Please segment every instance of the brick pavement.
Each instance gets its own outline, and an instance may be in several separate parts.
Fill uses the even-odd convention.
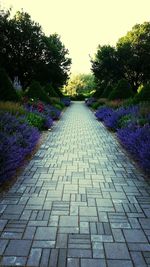
[[[8,192],[1,196],[0,201],[0,254],[1,266],[77,267],[143,267],[150,266],[150,188],[143,176],[136,168],[135,164],[131,162],[111,133],[106,130],[103,125],[99,123],[91,112],[83,103],[78,102],[69,107],[61,119],[49,133],[46,141],[40,148],[18,179]]]

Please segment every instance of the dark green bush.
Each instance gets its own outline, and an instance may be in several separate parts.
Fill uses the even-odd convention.
[[[13,101],[17,102],[19,99],[19,95],[18,97],[17,93],[14,88],[5,70],[4,69],[0,69],[0,100],[7,101]]]
[[[146,84],[145,84],[140,92],[136,94],[134,98],[135,102],[148,101],[150,101],[150,83]]]
[[[46,93],[47,93],[49,97],[58,97],[58,95],[51,84],[47,84],[47,85],[43,87],[45,88],[43,88]]]
[[[62,110],[65,106],[64,103],[59,100],[59,98],[51,98],[51,104],[57,108]],[[58,104],[59,108],[57,106]]]
[[[97,107],[104,105],[99,102],[95,102],[91,104],[92,109],[94,109],[95,110],[99,108]]]
[[[37,100],[37,99],[42,101],[46,103],[50,103],[51,102],[49,97],[45,91],[44,91],[39,82],[35,81],[33,81],[30,86],[26,92],[26,94],[29,98],[33,98],[33,99]]]
[[[53,106],[60,110],[64,109],[63,108],[61,104],[60,103],[57,103],[53,104]]]
[[[44,129],[43,128],[44,122],[44,118],[43,118],[40,116],[34,113],[30,112],[28,114],[27,112],[26,119],[29,125],[36,127],[40,130]]]
[[[120,79],[117,85],[110,94],[109,97],[110,100],[121,99],[127,99],[133,96],[134,94],[132,89],[130,85],[127,80],[123,79],[121,81]]]
[[[129,122],[133,121],[133,117],[132,114],[128,114],[124,116],[123,116],[119,119],[118,124],[117,123],[118,128],[122,128],[126,127],[129,123]]]
[[[101,97],[106,98],[108,98],[111,93],[112,93],[113,89],[114,88],[110,85],[108,85],[104,90],[101,96]]]

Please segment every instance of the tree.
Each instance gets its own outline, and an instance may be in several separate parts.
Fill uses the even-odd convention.
[[[130,85],[127,80],[123,79],[119,80],[117,85],[111,92],[109,96],[110,101],[111,100],[118,99],[126,99],[132,97],[134,95],[133,92],[133,91]]]
[[[40,100],[44,102],[49,103],[51,102],[49,97],[42,87],[41,86],[39,82],[37,81],[32,81],[32,82],[28,89],[26,90],[25,95],[26,95],[30,98],[32,98],[36,100]]]
[[[118,42],[117,43],[117,52],[119,61],[122,66],[122,71],[123,69],[124,76],[130,83],[135,92],[136,92],[140,84],[147,82],[150,78],[150,22],[146,22],[142,24],[136,24],[132,29],[132,30],[127,33],[124,37],[120,38]]]
[[[87,95],[91,93],[95,90],[94,76],[90,74],[76,74],[78,75],[73,75],[68,82],[68,83],[64,88],[64,92],[69,95],[76,96],[74,95],[79,95],[84,94],[82,95]]]
[[[30,14],[23,12],[17,12],[13,18],[10,17],[10,12],[1,12],[0,17],[0,30],[1,34],[0,39],[0,61],[1,66],[5,68],[12,80],[14,79],[14,76],[18,76],[19,79],[24,88],[25,88],[30,84],[33,79],[37,80],[43,85],[51,83],[55,90],[59,92],[59,88],[64,85],[68,77],[69,69],[70,69],[71,59],[67,57],[68,51],[62,43],[59,36],[56,34],[51,35],[48,37],[43,33],[40,25],[31,20]]]
[[[51,83],[52,86],[57,93],[60,94],[60,92],[59,88],[61,88],[66,82],[69,76],[69,72],[71,63],[71,59],[68,56],[68,51],[62,43],[58,34],[53,34],[48,37],[44,36],[43,37],[43,41],[45,45],[45,59],[44,64],[38,65],[36,71],[36,79],[39,80],[44,83]]]
[[[121,69],[118,60],[116,50],[114,47],[103,45],[105,46],[98,46],[98,49],[94,59],[91,61],[92,65],[92,71],[96,79],[97,87],[97,92],[100,87],[100,92],[101,90],[101,85],[104,85],[105,83],[105,87],[108,85],[112,85],[116,83],[122,76]]]

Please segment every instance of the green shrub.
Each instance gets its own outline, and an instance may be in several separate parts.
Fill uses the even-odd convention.
[[[136,102],[145,101],[150,101],[150,83],[147,84],[146,83],[143,87],[140,91],[140,92],[135,95],[134,99]]]
[[[130,85],[127,80],[123,79],[121,81],[120,79],[117,85],[110,94],[109,97],[110,100],[121,99],[126,99],[132,97],[134,94]]]
[[[51,84],[47,84],[47,85],[43,87],[45,88],[43,88],[46,93],[47,93],[49,97],[58,97],[58,95]]]
[[[58,103],[54,104],[53,105],[53,106],[60,110],[62,110],[63,109],[62,105],[61,105]]]
[[[51,98],[51,104],[56,107],[59,108],[55,105],[57,105],[61,107],[61,111],[65,106],[64,103],[59,100],[59,98]]]
[[[35,81],[33,81],[30,86],[26,92],[26,94],[29,98],[33,98],[34,100],[38,100],[37,99],[47,103],[50,103],[51,102],[49,97],[45,91],[44,91],[39,82]]]
[[[102,96],[104,92],[104,90],[105,90],[107,85],[104,83],[102,84],[98,85],[100,86],[97,85],[95,93],[94,92],[93,97],[98,98],[104,97]]]
[[[12,114],[13,115],[17,115],[15,114],[19,115],[22,115],[26,113],[25,109],[18,103],[10,102],[11,101],[2,102],[1,100],[0,105],[0,110],[2,111],[6,111]]]
[[[26,119],[29,125],[36,127],[40,130],[44,129],[43,128],[44,122],[44,118],[43,118],[40,116],[34,113],[30,112],[28,114],[27,112]]]
[[[5,101],[13,101],[17,102],[19,99],[19,95],[18,97],[17,93],[14,88],[5,70],[4,69],[0,69],[0,100]]]
[[[135,97],[131,97],[123,101],[122,105],[125,106],[131,106],[135,104],[136,104],[136,102],[134,98]]]
[[[97,107],[104,105],[99,102],[95,102],[91,104],[92,109],[94,109],[95,110],[99,108]]]
[[[102,94],[103,99],[104,98],[108,98],[111,93],[112,93],[113,89],[114,88],[110,85],[108,85],[104,90]]]
[[[118,124],[117,123],[118,128],[123,128],[127,126],[129,122],[133,121],[133,116],[130,114],[123,116],[119,119]]]

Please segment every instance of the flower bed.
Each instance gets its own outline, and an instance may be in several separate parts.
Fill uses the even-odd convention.
[[[16,173],[17,168],[21,166],[23,161],[33,150],[37,143],[39,139],[41,130],[46,130],[52,127],[53,123],[53,120],[58,120],[61,114],[61,110],[52,105],[46,104],[40,101],[34,102],[27,100],[23,105],[10,102],[0,102],[0,164],[0,184],[9,179]]]
[[[114,109],[108,106],[104,106],[100,108],[94,113],[98,120],[103,121],[104,125],[109,129],[117,132],[117,136],[122,144],[134,157],[142,168],[146,171],[150,171],[150,109],[149,104],[140,104],[135,105],[127,106],[122,106],[116,109]]]
[[[15,116],[8,113],[1,112],[0,115],[0,183],[1,183],[11,178],[15,173],[17,168],[21,166],[22,162],[28,154],[30,154],[39,140],[40,134],[37,128],[32,127],[27,123],[23,121],[21,117],[16,118]]]

